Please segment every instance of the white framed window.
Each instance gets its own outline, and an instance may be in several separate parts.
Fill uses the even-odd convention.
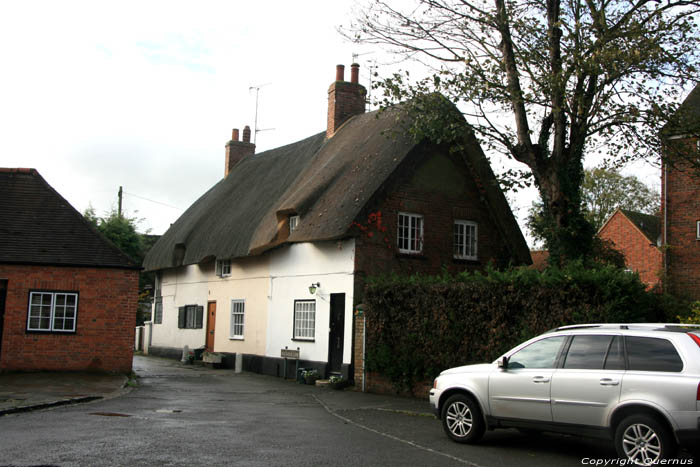
[[[299,224],[300,220],[300,216],[296,215],[294,215],[289,217],[289,227],[290,233],[294,232],[297,228]]]
[[[477,240],[478,228],[477,223],[471,221],[461,220],[455,220],[454,223],[453,245],[454,254],[454,258],[462,259],[477,260]]]
[[[220,277],[227,277],[231,275],[231,263],[230,259],[216,260],[216,275]]]
[[[45,292],[37,291],[35,292],[30,292],[27,328],[28,331],[67,332],[75,332],[76,328],[78,303],[78,294],[67,292]]]
[[[700,220],[698,221],[696,221],[696,239],[700,240]]]
[[[315,320],[316,304],[315,300],[295,300],[294,305],[294,323],[293,338],[299,340],[315,340]]]
[[[235,300],[235,299],[231,301],[230,339],[244,339],[245,300]]]
[[[399,252],[414,254],[422,252],[423,242],[423,215],[399,212],[398,219],[398,224],[397,239]]]
[[[178,308],[178,329],[199,329],[203,328],[203,313],[204,307],[197,305],[186,305]]]

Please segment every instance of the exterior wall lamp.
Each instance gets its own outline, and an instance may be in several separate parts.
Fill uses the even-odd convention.
[[[312,283],[309,287],[309,291],[311,295],[313,295],[315,294],[317,289],[321,287],[320,282],[316,282],[318,283]]]

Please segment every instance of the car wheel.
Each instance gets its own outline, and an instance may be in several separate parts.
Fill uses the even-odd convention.
[[[677,448],[672,435],[665,426],[652,416],[640,414],[629,416],[622,420],[615,430],[615,447],[619,456],[637,465],[652,465],[663,459],[673,458]]]
[[[485,425],[480,408],[476,402],[471,398],[461,394],[457,394],[450,397],[445,403],[442,410],[442,417],[443,428],[447,435],[453,440],[462,443],[474,443],[481,439],[485,430]]]

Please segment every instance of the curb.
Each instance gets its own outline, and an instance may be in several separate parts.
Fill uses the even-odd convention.
[[[67,399],[51,402],[25,406],[14,407],[6,409],[0,409],[0,417],[12,414],[28,412],[38,410],[66,405],[70,405],[88,402],[103,399],[103,396],[86,396],[84,397],[79,397]]]

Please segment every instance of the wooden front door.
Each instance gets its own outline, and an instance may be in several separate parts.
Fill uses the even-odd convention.
[[[206,343],[206,347],[207,351],[214,352],[215,323],[216,319],[216,302],[208,302],[207,313],[207,326]]]

